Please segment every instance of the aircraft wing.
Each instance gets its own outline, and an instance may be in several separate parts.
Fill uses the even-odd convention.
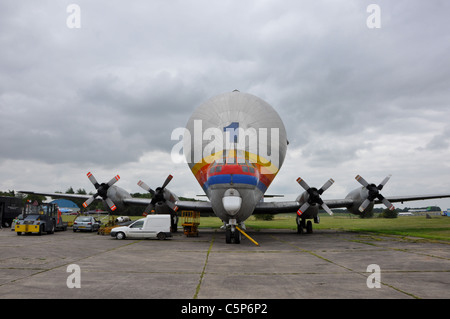
[[[297,212],[300,207],[300,203],[296,201],[287,201],[285,202],[261,202],[255,207],[254,214],[270,214],[289,213],[293,213]],[[450,197],[450,194],[432,194],[428,195],[417,195],[395,196],[385,196],[391,202],[401,202],[423,200],[431,199],[446,198]],[[347,208],[355,204],[355,200],[348,198],[343,199],[339,199],[325,200],[322,201],[330,208]],[[382,204],[381,200],[375,200],[374,203],[377,204]]]
[[[268,214],[291,213],[297,212],[301,205],[296,201],[281,201],[279,202],[261,202],[255,207],[254,214]],[[203,212],[213,212],[211,203],[208,201],[178,201],[174,204],[178,207],[178,210],[191,210]],[[432,194],[428,195],[417,195],[395,196],[385,196],[391,203],[432,199],[443,198],[449,198],[450,194]],[[85,194],[48,193],[29,191],[19,191],[19,193],[36,195],[49,196],[53,198],[80,199],[87,200],[93,195]],[[323,200],[323,201],[330,209],[335,208],[347,208],[353,205],[356,202],[350,198],[341,199]],[[146,206],[150,204],[151,199],[147,198],[123,198],[123,204]],[[381,200],[375,200],[374,204],[382,204]]]
[[[209,201],[178,201],[175,203],[179,210],[192,210],[204,212],[213,212],[211,204]],[[17,191],[20,193],[32,195],[36,195],[47,196],[54,198],[77,199],[81,199],[85,200],[89,199],[92,195],[88,194],[78,194],[56,193],[45,192],[25,191]],[[123,198],[122,200],[124,204],[129,205],[133,205],[146,206],[150,204],[152,198],[134,198]]]
[[[174,203],[178,208],[179,211],[184,210],[188,211],[189,210],[197,211],[202,212],[213,212],[211,202],[207,201],[178,201]]]
[[[287,213],[296,212],[300,207],[300,203],[296,201],[287,201],[285,202],[261,202],[257,204],[254,210],[253,214],[270,214]]]
[[[190,210],[204,212],[213,212],[212,207],[210,202],[200,201],[176,201],[175,204],[178,208],[179,211],[184,210]],[[145,206],[150,204],[151,200],[152,199],[144,198],[127,198],[122,200],[124,204],[133,205],[138,205]]]
[[[124,198],[123,201],[124,204],[131,205],[135,205],[144,206],[149,205],[152,199],[150,198]]]
[[[32,195],[36,195],[47,196],[54,198],[75,199],[81,199],[86,200],[88,199],[93,195],[89,194],[78,194],[56,193],[49,193],[30,191],[17,191],[20,193]],[[124,203],[132,205],[144,205],[142,206],[148,205],[151,201],[151,199],[145,198],[126,198],[122,200]],[[98,200],[102,200],[99,196]]]
[[[450,194],[431,194],[429,195],[420,195],[400,196],[390,196],[392,197],[386,196],[386,198],[391,202],[400,202],[402,203],[406,201],[411,201],[424,200],[431,199],[446,198],[450,197]],[[378,199],[377,201],[376,199],[375,204],[379,204],[381,203]]]
[[[297,212],[300,207],[300,203],[296,201],[287,201],[285,202],[261,202],[255,207],[254,214],[271,214],[286,213],[290,213]],[[353,199],[337,199],[335,200],[324,200],[324,202],[328,207],[333,208],[345,208],[353,204]]]
[[[57,198],[65,198],[82,199],[86,200],[92,196],[93,195],[87,194],[76,194],[56,193],[47,193],[31,191],[18,191],[18,193],[33,195],[50,196],[48,197]]]

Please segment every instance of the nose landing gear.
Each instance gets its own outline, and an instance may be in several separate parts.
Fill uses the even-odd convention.
[[[233,243],[238,244],[240,244],[241,240],[241,233],[233,226],[229,226],[231,227],[227,227],[226,232],[226,243],[229,244]]]

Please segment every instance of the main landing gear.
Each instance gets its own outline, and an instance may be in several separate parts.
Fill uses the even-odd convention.
[[[297,216],[297,232],[298,234],[302,234],[306,231],[307,234],[311,234],[313,233],[313,229],[312,222],[311,220],[306,221],[306,219],[299,216]],[[314,222],[318,224],[320,221],[320,220],[319,216],[318,216],[314,218]]]

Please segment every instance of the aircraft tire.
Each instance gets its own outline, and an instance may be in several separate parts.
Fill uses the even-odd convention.
[[[228,228],[227,230],[226,228],[226,242],[227,244],[231,244],[232,241],[231,240],[232,235],[231,231],[232,230]]]
[[[240,232],[236,230],[234,233],[234,243],[236,244],[240,244],[241,238],[241,234]]]
[[[306,224],[306,229],[308,234],[312,234],[313,233],[313,229],[311,220],[308,220]]]

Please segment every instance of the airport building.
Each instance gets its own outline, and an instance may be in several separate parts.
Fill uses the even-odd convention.
[[[80,208],[73,202],[69,200],[65,199],[57,199],[50,202],[57,204],[61,212],[66,214],[77,213],[80,211]]]

